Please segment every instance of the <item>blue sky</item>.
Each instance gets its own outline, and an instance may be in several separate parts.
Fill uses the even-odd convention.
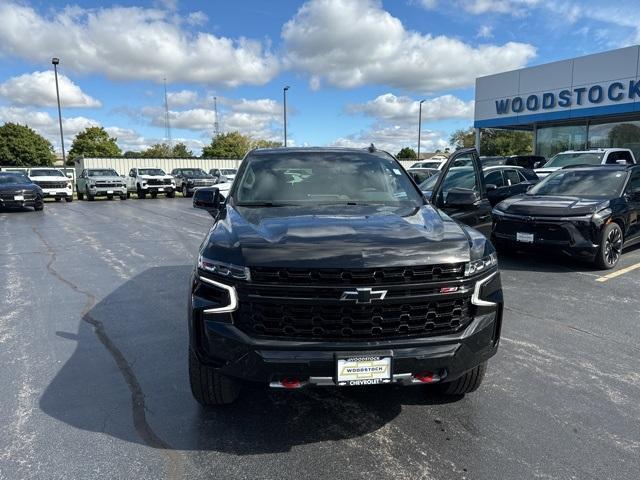
[[[50,60],[54,56],[60,57],[61,92],[67,149],[76,133],[89,125],[102,125],[117,138],[123,150],[139,150],[166,139],[163,118],[163,78],[167,78],[173,141],[185,141],[197,154],[213,133],[213,96],[218,98],[221,131],[238,130],[254,138],[282,139],[282,87],[289,84],[289,140],[296,145],[367,145],[371,142],[395,152],[406,145],[416,148],[418,100],[423,99],[423,152],[446,147],[450,131],[472,125],[475,77],[639,43],[640,39],[640,15],[627,8],[610,6],[607,2],[559,0],[346,0],[198,2],[181,0],[102,2],[93,1],[57,2],[4,0],[0,5],[0,122],[11,121],[30,125],[58,146],[54,88]]]

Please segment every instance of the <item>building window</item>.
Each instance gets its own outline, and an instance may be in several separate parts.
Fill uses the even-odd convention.
[[[568,125],[562,126],[540,127],[537,129],[536,150],[536,154],[544,156],[548,159],[557,153],[568,150],[582,150],[586,148],[587,138],[587,126],[586,125]]]
[[[608,148],[613,147],[624,148],[628,148],[632,150],[636,159],[640,158],[640,121],[629,121],[625,122],[619,122],[596,124],[589,125],[589,148]]]

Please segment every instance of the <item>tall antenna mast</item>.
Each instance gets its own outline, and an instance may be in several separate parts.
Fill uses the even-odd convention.
[[[217,97],[214,96],[214,138],[216,138],[220,136],[220,132],[218,116],[217,101]]]
[[[164,96],[165,118],[165,138],[166,142],[170,148],[172,147],[171,130],[169,116],[168,100],[167,93],[166,82],[166,78],[164,78]]]

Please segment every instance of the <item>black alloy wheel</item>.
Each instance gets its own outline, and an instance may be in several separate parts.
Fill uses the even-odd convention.
[[[610,269],[615,267],[618,262],[622,252],[623,242],[623,235],[620,227],[616,222],[612,222],[603,229],[601,237],[601,245],[596,260],[598,266],[603,269]]]

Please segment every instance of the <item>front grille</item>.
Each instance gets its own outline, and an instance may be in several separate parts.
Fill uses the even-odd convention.
[[[163,182],[163,184],[168,185],[172,184],[171,183],[171,179],[164,179]]]
[[[251,336],[275,339],[285,339],[309,341],[370,341],[394,338],[427,337],[457,333],[466,327],[472,319],[471,308],[471,295],[466,295],[429,301],[409,302],[384,302],[361,305],[352,304],[347,306],[331,304],[320,305],[316,304],[274,303],[241,300],[239,309],[234,315],[234,322],[237,327]]]
[[[209,180],[193,180],[193,185],[196,186],[209,186],[213,185],[213,181]]]
[[[251,279],[257,283],[279,284],[283,283],[297,285],[379,285],[402,284],[435,281],[460,279],[464,277],[464,262],[454,264],[441,264],[421,266],[350,269],[309,269],[257,267],[251,268]]]
[[[566,242],[570,241],[570,235],[561,225],[552,223],[529,222],[520,220],[502,220],[496,223],[495,232],[502,235],[515,237],[517,232],[534,234],[536,241],[549,241]]]
[[[15,201],[14,199],[15,195],[21,195],[23,196],[25,201],[27,201],[34,200],[36,197],[35,193],[29,192],[16,192],[14,193],[0,193],[0,199],[4,201],[8,201],[11,202]]]
[[[43,188],[50,189],[57,189],[66,188],[67,186],[67,182],[65,181],[44,181],[36,180],[32,182]]]
[[[97,187],[120,187],[125,185],[119,182],[105,181],[99,181],[95,183]]]
[[[146,181],[148,185],[162,185],[164,184],[162,179],[148,179]]]

